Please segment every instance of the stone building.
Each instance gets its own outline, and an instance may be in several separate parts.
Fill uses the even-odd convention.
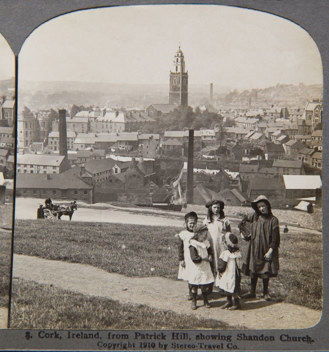
[[[175,55],[173,65],[174,63],[174,70],[170,72],[170,77],[169,100],[169,104],[180,105],[184,107],[188,107],[188,73],[185,69],[185,62],[184,55],[180,47],[179,48]]]

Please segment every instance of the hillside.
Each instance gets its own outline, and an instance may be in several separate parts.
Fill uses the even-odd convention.
[[[257,106],[264,107],[270,105],[278,105],[292,107],[296,106],[303,107],[310,101],[314,99],[322,99],[323,95],[323,86],[318,84],[310,85],[298,84],[300,85],[277,84],[276,86],[260,89],[256,89],[240,91],[235,90],[219,97],[218,102],[227,105],[237,106],[243,105],[248,106],[249,102],[253,106]]]
[[[88,82],[22,82],[19,87],[19,110],[26,106],[33,110],[53,108],[55,109],[63,107],[68,108],[73,104],[88,106],[94,105],[103,106],[136,107],[143,108],[151,104],[168,103],[168,84],[119,84]],[[296,106],[304,107],[307,102],[315,98],[322,98],[322,85],[306,85],[302,84],[296,85],[277,84],[276,86],[260,89],[254,89],[242,91],[234,90],[224,86],[214,85],[214,103],[218,108],[225,106],[231,107],[246,106],[251,102],[252,106],[266,107],[271,105]],[[203,84],[189,84],[189,105],[195,106],[209,103],[209,85]]]
[[[0,80],[0,96],[5,96],[14,95],[13,90],[15,86],[15,82],[14,78],[10,78],[12,79],[2,80]]]

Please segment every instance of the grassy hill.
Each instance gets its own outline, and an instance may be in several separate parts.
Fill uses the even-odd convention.
[[[35,220],[17,220],[15,226],[15,240],[14,249],[15,253],[41,257],[46,259],[59,260],[76,263],[88,264],[102,269],[106,271],[118,273],[128,276],[139,276],[144,277],[159,276],[176,279],[178,267],[177,241],[175,235],[181,229],[156,226],[129,225],[102,223],[87,223]],[[270,282],[270,292],[278,299],[320,310],[322,306],[322,236],[318,234],[303,234],[303,229],[298,233],[290,233],[282,237],[280,249],[280,275]],[[249,277],[243,277],[242,284],[242,289],[246,292],[249,286]],[[240,246],[242,253],[246,251],[247,243],[240,240]]]

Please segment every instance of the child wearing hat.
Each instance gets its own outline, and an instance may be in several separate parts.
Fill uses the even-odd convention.
[[[194,230],[197,224],[198,218],[197,214],[193,211],[188,213],[184,215],[185,225],[186,229],[182,231],[177,235],[178,239],[178,252],[179,262],[178,279],[184,280],[188,282],[189,268],[191,261],[189,249],[189,243],[191,239],[194,235]],[[192,300],[192,286],[188,285],[189,292],[188,297],[189,300]]]
[[[207,241],[208,233],[207,226],[203,225],[196,229],[193,238],[189,242],[189,247],[190,257],[191,263],[189,267],[189,285],[191,286],[192,294],[192,308],[194,311],[197,307],[196,303],[198,286],[200,287],[202,292],[205,308],[211,308],[211,307],[208,301],[208,294],[211,287],[214,281],[214,278],[211,266],[212,260],[212,249],[208,240]]]
[[[223,309],[227,308],[230,310],[242,309],[241,308],[239,297],[241,276],[240,271],[240,263],[242,255],[238,247],[238,238],[233,233],[229,232],[225,234],[224,239],[227,249],[222,252],[219,259],[218,264],[218,271],[220,274],[220,276],[216,278],[216,285],[226,293],[227,299],[227,303],[222,307]]]
[[[263,279],[263,293],[262,297],[267,301],[272,300],[268,290],[270,278],[277,276],[279,271],[279,257],[280,235],[279,219],[273,215],[271,205],[266,196],[260,194],[251,204],[251,205],[255,213],[243,220],[249,223],[250,235],[242,238],[249,242],[248,247],[247,254],[244,260],[243,268],[246,275],[250,276],[251,282],[251,286],[250,291],[244,298],[252,299],[256,298],[256,291],[258,278]]]

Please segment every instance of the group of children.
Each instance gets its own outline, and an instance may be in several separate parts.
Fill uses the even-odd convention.
[[[192,302],[192,310],[197,309],[197,300],[198,288],[201,289],[205,308],[211,308],[207,297],[212,291],[214,286],[219,288],[226,293],[227,301],[223,308],[231,310],[241,309],[239,298],[240,286],[240,267],[241,253],[238,247],[238,238],[231,232],[229,224],[223,213],[223,204],[219,201],[213,201],[206,205],[208,209],[208,214],[202,225],[197,226],[198,218],[196,212],[190,212],[185,215],[185,221],[186,229],[180,232],[178,236],[179,240],[179,267],[178,278],[188,282],[189,294],[189,298]]]

